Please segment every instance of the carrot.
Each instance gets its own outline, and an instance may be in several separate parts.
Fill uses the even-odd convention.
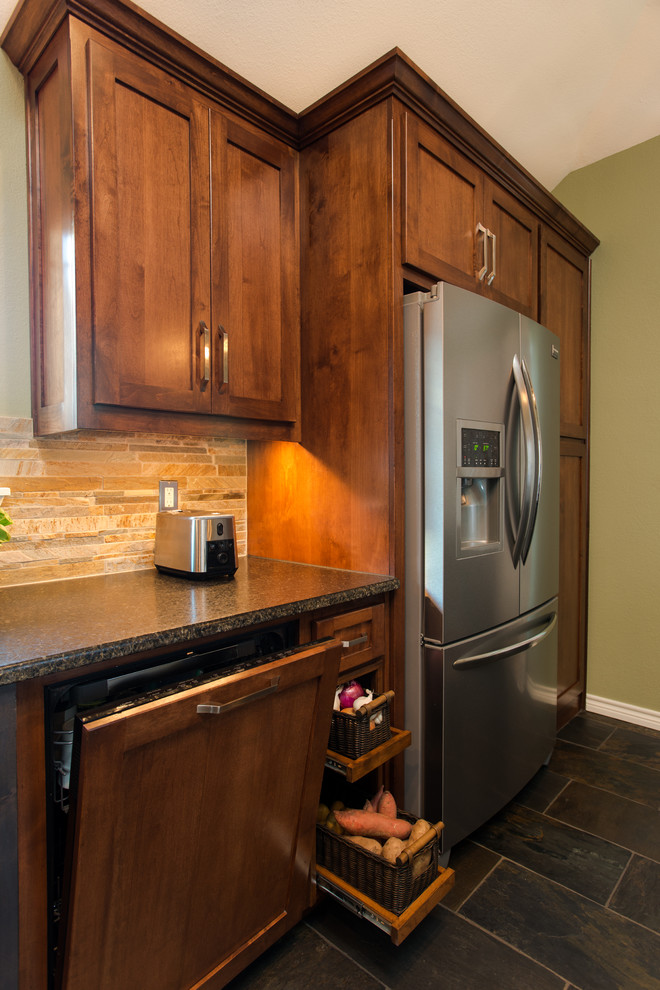
[[[393,837],[405,839],[409,836],[412,827],[411,823],[403,819],[394,819],[378,813],[355,809],[347,809],[335,812],[336,820],[347,834],[386,839]]]
[[[396,802],[390,791],[384,791],[375,810],[379,813],[391,818],[396,819],[397,815],[397,807]]]

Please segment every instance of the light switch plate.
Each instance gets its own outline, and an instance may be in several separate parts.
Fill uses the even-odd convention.
[[[178,508],[178,482],[173,480],[171,481],[159,481],[159,511],[164,511]]]

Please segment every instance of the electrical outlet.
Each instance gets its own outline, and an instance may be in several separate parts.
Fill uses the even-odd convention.
[[[159,511],[177,509],[178,505],[178,481],[159,481]]]

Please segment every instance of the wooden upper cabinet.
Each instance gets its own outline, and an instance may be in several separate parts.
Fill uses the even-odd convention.
[[[437,279],[442,279],[480,292],[533,317],[537,316],[538,221],[533,214],[437,132],[408,112],[404,117],[404,173],[402,185],[403,213],[403,263]]]
[[[209,271],[210,215],[208,109],[195,99],[190,90],[135,57],[88,42],[91,127],[90,133],[93,325],[93,402],[103,404],[170,411],[211,411],[211,389],[204,381],[203,338],[199,326],[210,323],[210,275]]]
[[[40,435],[80,428],[140,430],[297,441],[300,434],[300,333],[297,150],[159,67],[69,15],[27,73],[31,213],[33,404],[35,432]]]
[[[588,435],[589,385],[589,260],[554,232],[544,229],[541,241],[541,284],[539,321],[559,336],[561,344],[560,401],[560,431],[563,436],[586,439]]]
[[[299,417],[299,368],[300,364],[297,231],[296,220],[297,175],[295,153],[280,142],[214,111],[211,118],[211,147],[213,206],[212,285],[215,367],[213,401],[214,412],[260,419],[295,420]]]

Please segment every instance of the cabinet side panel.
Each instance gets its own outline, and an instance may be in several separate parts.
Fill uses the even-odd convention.
[[[28,78],[30,169],[30,206],[32,214],[31,271],[33,366],[33,414],[36,433],[50,433],[75,428],[76,366],[75,335],[75,269],[71,113],[66,97],[70,85],[67,39],[61,31]]]
[[[2,973],[0,977],[0,987],[8,989],[18,986],[18,916],[17,805],[16,744],[16,693],[14,684],[0,687],[0,750],[2,757],[0,764],[0,848],[2,852],[0,859],[0,888],[2,892],[0,899],[0,957],[2,961]]]
[[[390,430],[391,368],[393,311],[391,253],[391,159],[389,147],[389,107],[383,103],[323,138],[303,152],[301,212],[306,221],[302,255],[302,364],[303,442],[301,446],[251,444],[248,455],[249,487],[250,553],[382,574],[393,570],[390,506],[391,485]]]

